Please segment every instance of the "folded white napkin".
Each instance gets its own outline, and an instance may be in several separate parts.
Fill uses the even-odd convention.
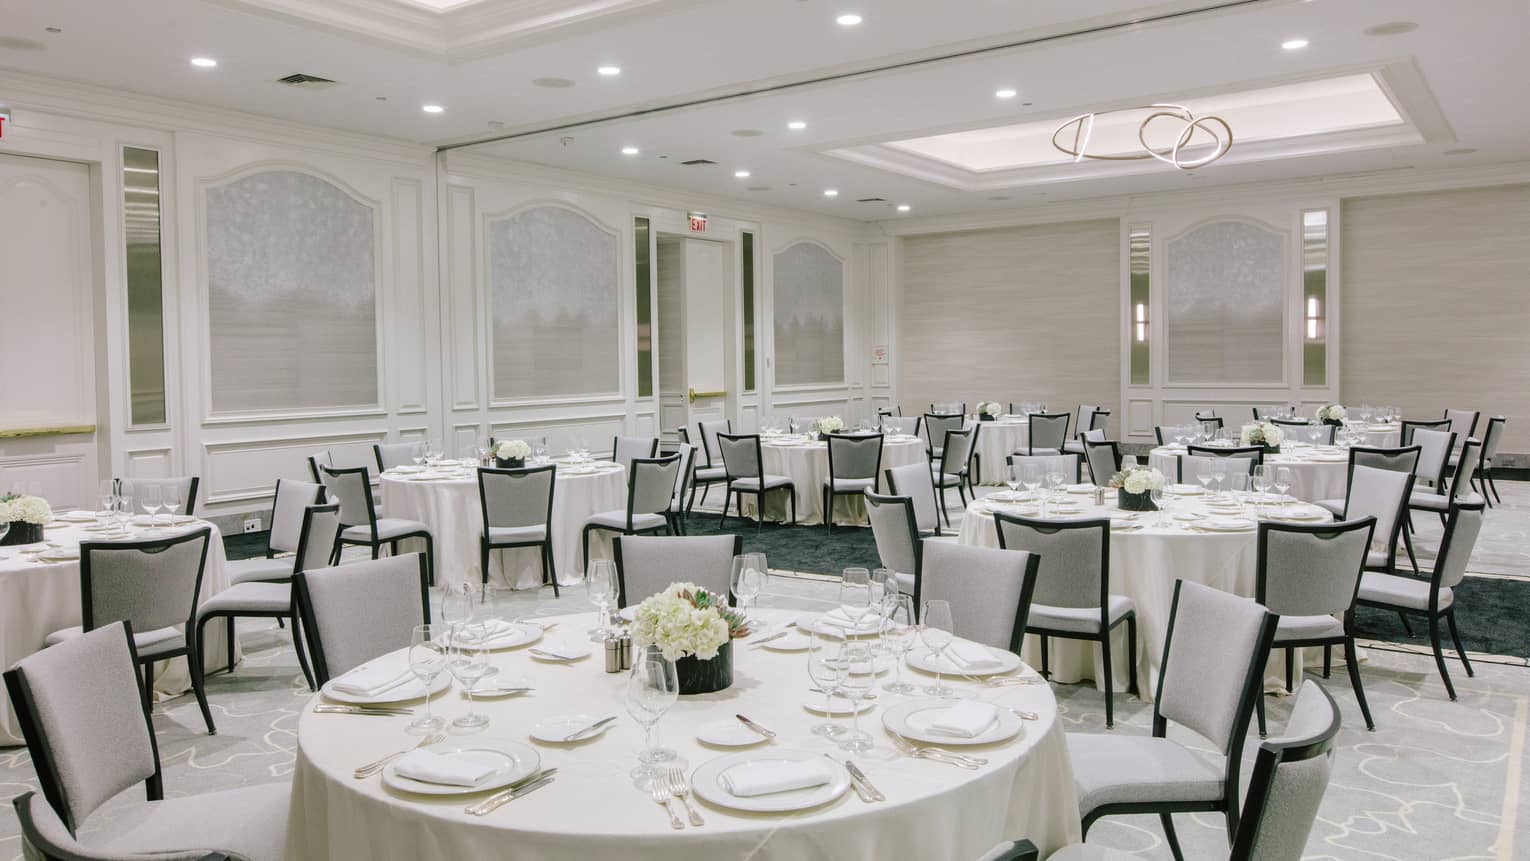
[[[502,619],[490,619],[480,623],[486,636],[491,639],[501,637],[515,632],[519,629],[514,624]]]
[[[573,660],[588,654],[588,648],[581,645],[560,640],[545,640],[536,647],[539,651],[550,654],[562,659]]]
[[[814,787],[828,783],[833,779],[833,774],[827,763],[814,759],[770,764],[752,764],[727,770],[719,776],[719,782],[733,795],[739,797],[751,797]]]
[[[819,620],[830,627],[861,632],[875,631],[881,622],[875,613],[867,612],[857,621],[853,621],[848,613],[841,607],[823,614]]]
[[[928,731],[937,734],[965,738],[973,738],[980,735],[991,727],[997,718],[997,710],[993,706],[986,703],[967,701],[933,714]]]
[[[427,783],[460,786],[474,786],[504,765],[504,759],[487,752],[467,751],[439,754],[426,750],[414,750],[396,760],[394,768],[399,775]]]
[[[338,691],[355,696],[369,697],[381,694],[410,682],[416,678],[411,670],[406,666],[400,666],[398,662],[378,661],[357,667],[334,681],[333,688]]]
[[[962,640],[953,640],[945,650],[945,654],[956,666],[966,669],[989,669],[1002,666],[1002,662],[986,647],[980,644]]]

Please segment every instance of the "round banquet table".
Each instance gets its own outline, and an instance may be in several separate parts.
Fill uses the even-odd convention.
[[[823,524],[822,486],[829,474],[827,442],[808,442],[803,436],[782,435],[777,437],[763,437],[760,449],[764,474],[788,477],[794,482],[797,518],[800,525]],[[928,462],[923,440],[915,436],[889,435],[884,437],[880,471],[909,464]],[[861,525],[867,524],[863,499],[858,495],[840,495],[833,499],[834,524]],[[765,517],[770,520],[790,522],[791,509],[784,493],[777,491],[767,495]],[[744,494],[741,505],[745,516],[753,517],[756,513],[756,497]],[[883,485],[879,474],[878,486]]]
[[[1384,448],[1393,448],[1401,446],[1401,426],[1398,422],[1378,423],[1346,422],[1346,426],[1359,431],[1363,436],[1362,445],[1367,447]]]
[[[472,467],[453,466],[442,469],[413,472],[388,471],[381,474],[381,492],[386,516],[419,521],[427,525],[433,537],[437,584],[482,583],[479,542],[483,531],[483,518],[476,473]],[[599,512],[626,509],[626,475],[619,465],[605,461],[577,467],[557,461],[551,526],[554,558],[560,585],[581,582],[585,566],[581,546],[581,531],[588,517]],[[541,555],[537,547],[496,550],[490,554],[490,582],[516,589],[538,588],[543,582]],[[591,534],[591,556],[609,556],[611,532],[597,530]],[[424,542],[402,542],[412,551],[424,551]]]
[[[354,780],[354,767],[416,742],[404,729],[410,718],[317,714],[305,707],[299,720],[287,858],[415,861],[420,858],[613,861],[642,858],[690,861],[749,858],[753,861],[891,861],[972,861],[1002,840],[1026,835],[1046,853],[1079,839],[1080,823],[1070,764],[1055,698],[1046,684],[990,688],[947,678],[962,695],[1036,712],[1017,738],[971,750],[989,762],[976,771],[899,755],[880,725],[883,707],[904,699],[878,690],[878,705],[861,715],[862,728],[871,730],[878,746],[853,758],[889,800],[867,805],[852,792],[818,808],[783,814],[740,813],[692,798],[706,825],[675,830],[647,792],[636,789],[630,777],[643,736],[621,703],[627,673],[605,674],[599,653],[570,665],[540,664],[520,649],[495,653],[500,672],[524,677],[536,690],[530,695],[480,702],[491,723],[478,737],[503,738],[533,744],[544,768],[560,769],[553,783],[480,818],[467,815],[463,808],[486,794],[446,799],[396,792],[376,778]],[[718,693],[682,697],[659,725],[661,742],[685,759],[688,771],[737,749],[708,748],[694,738],[699,725],[743,713],[779,734],[775,742],[742,750],[796,749],[845,757],[833,743],[808,732],[822,718],[801,707],[809,693],[805,654],[735,646],[734,685]],[[620,716],[611,729],[587,742],[566,745],[529,742],[528,730],[538,719],[576,713]],[[456,686],[436,700],[437,713],[453,716],[466,710]],[[562,618],[563,636],[581,639],[594,614]],[[801,612],[761,610],[762,619],[776,624]],[[921,683],[918,673],[905,669],[905,678]]]
[[[44,648],[47,634],[82,623],[81,579],[79,559],[55,561],[35,557],[24,549],[40,545],[0,546],[0,667],[9,668],[16,662]],[[134,526],[125,540],[143,540],[174,535],[205,526],[212,528],[198,604],[230,586],[222,537],[217,527],[202,520],[172,527],[166,525],[150,530]],[[155,692],[157,700],[176,696],[190,689],[189,669],[185,658],[175,658],[155,664]],[[77,551],[80,542],[94,539],[93,524],[55,522],[45,525],[44,541]],[[226,666],[226,637],[224,625],[211,625],[207,628],[203,664],[208,671]],[[8,698],[0,710],[0,747],[21,745],[25,742]],[[235,660],[240,656],[236,645]]]
[[[1110,496],[1104,506],[1094,506],[1092,496],[1066,494],[1080,505],[1069,513],[1051,512],[1060,519],[1115,518],[1110,541],[1110,592],[1130,598],[1135,606],[1137,625],[1137,676],[1140,698],[1151,702],[1156,692],[1157,678],[1176,580],[1181,578],[1245,597],[1256,595],[1257,529],[1229,532],[1200,531],[1202,527],[1177,521],[1156,525],[1157,512],[1124,512]],[[1094,642],[1053,638],[1049,642],[1049,664],[1052,680],[1068,684],[1092,678],[1102,688],[1101,652]],[[968,507],[958,541],[974,546],[999,547],[994,511],[1037,517],[1035,505],[995,502],[991,496]],[[1127,624],[1116,627],[1111,644],[1113,685],[1118,691],[1128,688]],[[1303,503],[1290,502],[1261,509],[1265,517],[1274,519],[1304,512],[1312,518],[1295,522],[1317,523],[1333,520],[1326,510]],[[1182,513],[1208,517],[1202,495],[1171,496],[1170,519]],[[1265,673],[1265,688],[1270,691],[1284,691],[1284,651],[1273,651]],[[1040,666],[1039,637],[1027,635],[1021,654],[1028,664]],[[1300,671],[1304,658],[1321,660],[1322,648],[1298,650],[1295,668]],[[1253,520],[1252,509],[1245,509],[1244,517]],[[1234,494],[1246,503],[1249,494]]]
[[[1029,445],[1029,424],[1027,419],[1011,416],[1004,416],[992,421],[969,422],[969,426],[978,428],[975,445],[980,459],[979,484],[1000,485],[1004,484],[1009,475],[1006,457],[1018,450],[1023,450]]]
[[[1263,462],[1269,467],[1290,467],[1293,481],[1288,494],[1298,499],[1311,502],[1328,499],[1344,499],[1347,493],[1348,473],[1348,450],[1337,446],[1315,446],[1287,441],[1282,447],[1281,454],[1266,454]],[[1153,448],[1148,464],[1163,473],[1170,482],[1174,482],[1178,473],[1178,456],[1185,453],[1185,448],[1175,445]],[[1185,475],[1185,484],[1197,484],[1197,478],[1193,475]]]

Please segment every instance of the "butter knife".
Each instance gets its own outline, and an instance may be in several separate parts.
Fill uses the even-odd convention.
[[[480,802],[465,808],[466,813],[477,816],[486,815],[509,801],[529,793],[551,782],[558,769],[550,768],[523,779],[504,790]]]
[[[776,640],[786,636],[791,631],[783,630],[771,635],[750,642],[750,645],[756,646]]]
[[[774,739],[777,734],[770,730],[740,714],[734,715],[743,725],[767,739]]]
[[[327,714],[366,715],[385,716],[401,716],[414,714],[412,708],[365,708],[353,706],[318,705],[314,707],[314,713]]]
[[[872,784],[866,774],[850,760],[846,759],[844,764],[851,777],[869,793],[868,802],[886,801],[886,796]]]
[[[564,737],[561,741],[565,743],[580,740],[593,734],[608,724],[617,719],[616,716],[611,716],[602,719],[570,734]]]

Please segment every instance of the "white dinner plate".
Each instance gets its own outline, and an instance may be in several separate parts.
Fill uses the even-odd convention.
[[[986,731],[972,738],[966,738],[931,732],[929,728],[935,717],[935,713],[956,705],[958,701],[948,700],[919,700],[900,704],[883,713],[883,726],[894,734],[911,740],[944,746],[981,745],[1005,741],[1018,735],[1023,730],[1023,721],[1013,712],[1002,706],[995,706],[996,720]]]
[[[70,561],[75,561],[80,559],[80,550],[76,547],[74,548],[63,548],[51,549],[38,555],[38,560],[48,563],[54,563]]]
[[[396,772],[395,763],[390,762],[383,771],[382,778],[384,784],[396,790],[426,795],[447,796],[473,794],[501,788],[540,771],[540,757],[534,748],[520,742],[506,739],[481,738],[469,740],[452,740],[429,746],[423,749],[440,754],[469,752],[497,757],[504,761],[504,765],[473,786],[460,786],[430,783],[401,776]]]
[[[702,764],[692,773],[692,785],[696,795],[710,803],[726,808],[750,812],[775,813],[804,810],[820,806],[836,800],[849,790],[851,783],[850,775],[841,764],[824,758],[822,754],[805,751],[773,749],[769,751],[735,753],[719,757]],[[744,798],[733,795],[721,782],[721,775],[732,769],[775,765],[805,760],[821,760],[833,771],[833,777],[829,783],[810,788]]]
[[[551,663],[565,663],[580,660],[590,655],[594,649],[589,641],[566,639],[545,643],[540,648],[558,657],[544,657],[535,653],[529,653],[529,656],[535,660]]]
[[[1266,513],[1265,519],[1304,522],[1309,522],[1327,519],[1329,514],[1326,509],[1305,507],[1291,510],[1276,510]]]
[[[1238,532],[1250,530],[1255,527],[1255,523],[1247,518],[1235,517],[1228,517],[1224,518],[1211,518],[1198,523],[1197,527],[1204,530],[1220,532]]]
[[[510,628],[492,637],[485,642],[484,646],[490,650],[496,651],[519,647],[536,642],[542,638],[544,632],[539,626],[517,623],[510,623]]]
[[[702,725],[697,732],[697,739],[706,744],[721,747],[746,747],[766,742],[770,740],[746,726],[736,719],[728,718],[712,721]]]
[[[1064,489],[1067,493],[1071,494],[1088,495],[1093,494],[1096,489],[1095,485],[1087,483],[1065,485]]]
[[[938,656],[926,647],[921,646],[910,652],[906,659],[907,665],[915,669],[932,674],[939,672],[946,675],[963,674],[979,677],[1011,673],[1020,668],[1022,662],[1020,657],[1010,652],[993,649],[987,650],[1002,663],[999,667],[989,667],[981,669],[964,667],[947,656]]]
[[[997,502],[1018,502],[1030,500],[1034,498],[1034,493],[1027,491],[1014,491],[1003,490],[996,491],[983,497],[984,501]]]
[[[863,714],[875,707],[875,701],[864,699],[855,702],[838,695],[831,696],[826,710],[825,705],[825,699],[823,694],[809,691],[807,700],[803,704],[807,710],[816,714],[832,716],[849,716],[853,713],[859,713]]]
[[[426,467],[419,465],[402,465],[394,467],[388,471],[399,474],[406,474],[417,473],[425,471]]]
[[[511,676],[495,673],[476,682],[472,689],[472,697],[477,698],[488,698],[499,697],[528,692],[531,687],[530,680],[523,676]]]
[[[357,705],[377,705],[423,699],[426,695],[425,685],[417,679],[413,679],[408,682],[390,690],[370,697],[351,694],[334,689],[334,684],[340,679],[332,679],[320,689],[325,698],[338,703]],[[452,681],[449,673],[442,672],[432,682],[428,693],[432,696],[450,687]]]
[[[829,624],[825,624],[820,621],[822,614],[814,613],[797,618],[797,628],[804,631],[810,631],[841,638],[848,637],[855,637],[859,638],[879,635],[880,622],[874,625],[865,624],[863,619],[863,624],[852,633],[851,628]]]
[[[544,719],[531,727],[530,737],[540,742],[555,744],[577,744],[598,738],[613,726],[615,722],[609,722],[583,737],[570,742],[565,742],[566,737],[586,729],[600,721],[601,717],[588,714],[577,714]]]
[[[197,518],[186,515],[176,515],[172,518],[164,514],[160,514],[151,519],[150,515],[138,515],[133,518],[132,523],[137,526],[148,526],[163,527],[167,525],[183,525],[195,522]]]
[[[94,512],[77,510],[61,513],[55,513],[54,519],[62,522],[73,523],[91,523],[96,521],[98,515]]]
[[[800,652],[805,651],[811,647],[811,638],[806,634],[796,630],[792,630],[782,637],[762,644],[762,648],[773,651],[782,652]]]

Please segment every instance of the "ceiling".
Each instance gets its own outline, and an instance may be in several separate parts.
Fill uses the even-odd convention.
[[[425,144],[451,145],[508,135],[463,151],[866,220],[972,212],[1102,196],[1279,179],[1530,160],[1530,113],[1520,109],[1530,58],[1519,43],[1530,28],[1530,4],[1519,0],[1474,0],[1470,14],[1439,0],[959,0],[957,4],[910,0],[159,0],[152,4],[66,0],[0,0],[0,67]],[[1094,162],[1049,157],[1039,135],[1074,115],[1167,101],[1220,111],[1233,124],[1235,143],[1226,159],[1189,172],[1154,161]],[[986,155],[910,151],[912,141],[952,135],[957,143],[990,147]],[[1320,92],[1321,98],[1270,99],[1274,112],[1249,114],[1248,93]],[[1384,105],[1331,82],[1373,81],[1401,122],[1390,122]],[[274,82],[294,72],[334,79],[336,86],[307,91]],[[864,17],[855,27],[835,23],[846,12]],[[190,65],[198,56],[217,59],[215,69]],[[1309,41],[1299,51],[1281,48],[1293,38]]]

